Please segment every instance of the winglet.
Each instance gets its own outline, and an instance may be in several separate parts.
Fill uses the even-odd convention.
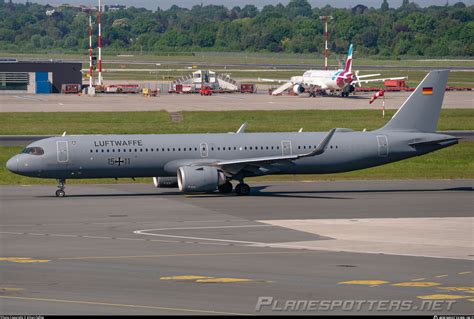
[[[249,123],[245,122],[244,122],[236,132],[237,134],[242,133],[244,133],[247,127],[247,124]]]
[[[319,155],[323,153],[324,153],[325,150],[336,131],[337,129],[338,128],[333,128],[328,134],[321,142],[317,147],[316,149],[309,153],[298,156],[301,157],[309,157]]]

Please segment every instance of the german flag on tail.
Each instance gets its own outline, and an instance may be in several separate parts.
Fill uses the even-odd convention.
[[[430,95],[433,94],[433,88],[431,87],[423,87],[422,92],[422,94],[426,95]]]

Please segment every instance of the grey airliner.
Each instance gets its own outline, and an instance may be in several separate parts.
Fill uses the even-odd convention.
[[[436,130],[448,76],[448,70],[437,70],[429,73],[412,93],[386,125],[378,130],[361,132],[343,128],[335,128],[327,132],[244,133],[244,127],[236,133],[211,134],[149,135],[74,135],[46,138],[28,145],[21,153],[11,158],[7,163],[7,168],[12,172],[20,175],[42,178],[57,179],[59,184],[55,196],[64,197],[66,179],[152,177],[155,187],[178,187],[180,191],[187,193],[198,192],[212,192],[231,193],[234,188],[231,182],[236,180],[235,194],[248,195],[252,191],[243,179],[250,177],[274,174],[319,174],[345,172],[377,166],[429,153],[458,143],[458,138],[442,134],[437,134]]]

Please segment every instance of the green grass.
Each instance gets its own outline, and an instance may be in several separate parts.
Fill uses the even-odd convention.
[[[324,56],[313,54],[269,53],[226,52],[195,52],[194,56],[189,53],[179,53],[168,55],[166,54],[162,55],[146,53],[142,55],[131,52],[123,52],[134,56],[117,56],[117,54],[106,54],[111,51],[105,50],[103,58],[105,64],[109,60],[128,62],[137,60],[144,61],[149,61],[153,65],[158,62],[164,64],[169,61],[192,62],[198,65],[204,65],[210,62],[225,64],[237,63],[242,64],[261,64],[265,63],[278,64],[313,64],[316,66],[320,66],[324,65]],[[378,57],[364,57],[358,54],[356,49],[354,53],[354,62],[357,66],[374,65],[399,66],[433,66],[438,67],[461,66],[474,66],[474,59],[470,57],[463,57],[427,58],[422,56],[414,57],[402,57],[398,59]],[[3,57],[30,58],[59,59],[88,59],[88,55],[84,54],[52,53],[39,53],[33,54],[11,53],[1,53]],[[329,64],[337,64],[338,55],[330,52]]]
[[[249,122],[248,131],[253,132],[296,131],[303,127],[305,131],[322,131],[337,127],[345,127],[357,130],[371,130],[383,126],[390,118],[396,110],[387,110],[386,117],[382,119],[380,110],[289,110],[287,111],[240,111],[206,112],[202,111],[190,112],[183,112],[183,121],[179,123],[172,123],[168,113],[163,111],[157,112],[92,112],[22,113],[0,113],[0,135],[58,135],[65,131],[69,134],[138,134],[161,133],[192,133],[225,132],[234,131],[245,121]],[[441,113],[438,130],[474,130],[474,109],[444,109]]]
[[[250,182],[273,181],[294,181],[309,180],[313,181],[324,180],[366,180],[375,179],[379,180],[390,179],[470,179],[474,178],[474,163],[473,159],[474,151],[474,142],[461,142],[460,144],[423,156],[410,159],[373,168],[338,174],[316,175],[291,175],[269,176],[249,179]],[[8,159],[21,151],[22,147],[0,147],[0,185],[10,185],[55,184],[55,180],[48,180],[25,177],[16,175],[10,172],[5,168],[5,164]],[[132,182],[132,179],[122,179],[117,181],[113,179],[92,179],[88,180],[69,180],[67,184],[90,183],[115,183]],[[138,183],[152,183],[151,179],[140,178],[135,181]]]

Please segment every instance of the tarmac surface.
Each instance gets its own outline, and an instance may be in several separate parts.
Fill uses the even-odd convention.
[[[421,180],[416,181],[286,182],[253,185],[252,195],[245,198],[233,195],[206,194],[184,195],[172,189],[155,189],[151,184],[68,185],[66,198],[54,198],[55,186],[1,186],[0,262],[1,266],[0,303],[3,314],[270,314],[291,310],[292,300],[313,301],[314,308],[297,312],[302,314],[387,313],[387,308],[399,314],[471,314],[474,300],[473,251],[473,180]],[[258,297],[264,297],[262,306],[256,311]],[[360,306],[358,310],[353,307],[354,301]]]
[[[169,112],[190,111],[221,111],[244,110],[280,110],[319,109],[324,110],[337,109],[341,110],[354,109],[382,109],[382,103],[380,99],[371,104],[368,103],[374,92],[370,93],[361,93],[345,98],[334,96],[310,98],[306,96],[271,96],[265,93],[251,94],[215,94],[211,96],[201,96],[197,94],[162,94],[157,97],[144,97],[138,94],[119,94],[113,95],[101,94],[94,97],[86,96],[56,94],[46,95],[26,95],[4,94],[0,95],[0,112],[87,112],[110,111],[157,111],[164,110]],[[444,101],[443,108],[474,108],[474,91],[456,91],[454,92],[446,92]],[[411,92],[387,92],[385,96],[385,109],[399,109]]]

